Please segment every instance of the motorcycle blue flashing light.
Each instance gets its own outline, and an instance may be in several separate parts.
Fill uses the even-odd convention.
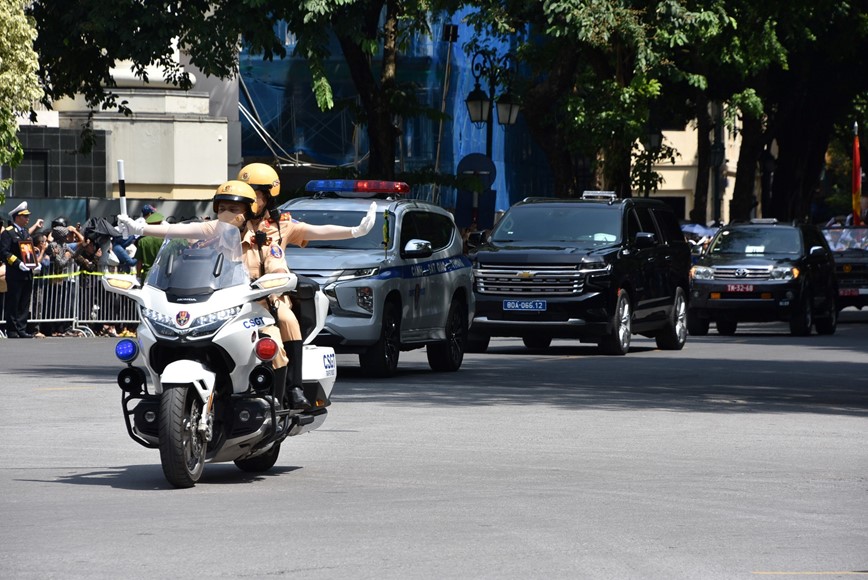
[[[342,197],[359,197],[364,198],[373,197],[379,194],[405,194],[409,192],[409,184],[402,182],[371,180],[312,180],[307,183],[305,188],[306,192],[333,192]]]
[[[118,359],[126,363],[130,363],[138,357],[139,353],[139,346],[136,341],[129,339],[122,339],[116,344],[115,353]]]

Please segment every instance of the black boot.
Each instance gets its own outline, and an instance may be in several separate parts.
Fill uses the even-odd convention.
[[[302,388],[302,368],[303,344],[301,340],[284,342],[283,345],[290,360],[287,374],[286,385],[289,395],[290,408],[300,410],[308,410],[312,408],[311,402],[307,399]]]

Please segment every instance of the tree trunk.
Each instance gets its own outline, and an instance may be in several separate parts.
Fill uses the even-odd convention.
[[[760,119],[751,117],[743,114],[741,140],[733,198],[730,204],[730,221],[748,221],[751,217],[751,211],[758,204],[755,188],[757,163],[763,150],[763,136],[762,123]]]
[[[396,82],[397,42],[397,8],[395,0],[390,0],[386,5],[386,19],[384,24],[383,59],[379,84],[373,74],[369,57],[353,39],[347,36],[337,36],[366,116],[369,145],[368,176],[379,179],[392,180],[395,176],[395,162],[396,142],[399,132],[393,121],[389,101],[389,94],[394,90]]]
[[[561,108],[556,104],[573,90],[574,76],[577,61],[575,52],[565,54],[564,58],[559,60],[545,79],[533,87],[526,93],[522,109],[522,113],[529,131],[534,141],[544,153],[550,168],[554,184],[554,195],[558,197],[568,197],[577,194],[578,177],[574,162],[574,155],[569,145],[567,135],[557,117],[551,113]]]
[[[711,145],[709,137],[712,128],[709,112],[709,102],[704,93],[700,93],[696,103],[697,133],[697,172],[694,193],[694,206],[689,215],[690,221],[705,226],[708,222],[709,173],[711,165]]]

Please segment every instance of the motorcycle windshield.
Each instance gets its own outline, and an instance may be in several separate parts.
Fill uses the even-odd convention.
[[[195,234],[193,238],[167,237],[162,246],[148,276],[146,284],[177,296],[198,296],[210,294],[217,290],[249,283],[250,279],[242,258],[241,240],[238,228],[215,220],[192,224],[181,224],[179,230],[187,234]]]

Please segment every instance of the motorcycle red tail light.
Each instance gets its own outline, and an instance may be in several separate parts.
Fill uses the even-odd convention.
[[[262,338],[256,342],[254,349],[255,354],[257,358],[263,361],[270,361],[275,357],[278,351],[278,344],[273,339],[266,337],[267,338]]]

